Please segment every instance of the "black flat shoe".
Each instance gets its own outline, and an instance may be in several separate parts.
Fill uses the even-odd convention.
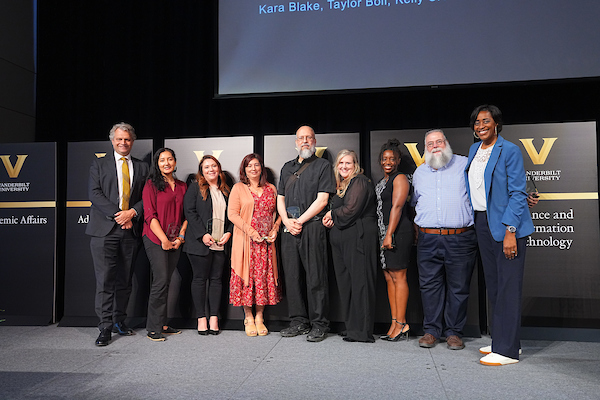
[[[222,332],[219,330],[215,330],[209,329],[208,332],[209,335],[218,335]]]
[[[207,336],[209,334],[209,330],[202,330],[204,331],[199,330],[197,331],[199,335],[203,336]]]

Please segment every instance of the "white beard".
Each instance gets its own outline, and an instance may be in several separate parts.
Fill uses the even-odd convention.
[[[442,150],[438,149],[434,149],[433,151],[426,150],[425,156],[425,160],[426,164],[435,169],[439,169],[443,167],[448,164],[448,163],[452,158],[453,153],[450,144],[447,142],[445,148]],[[434,153],[442,153],[438,155]]]
[[[298,151],[299,156],[303,159],[307,159],[311,157],[316,151],[316,146],[310,146],[310,144],[308,149],[302,149],[303,144],[304,145],[303,143],[300,147],[300,148]]]

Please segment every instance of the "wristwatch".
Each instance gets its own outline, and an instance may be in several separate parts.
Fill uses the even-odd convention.
[[[511,233],[515,233],[517,229],[516,228],[515,226],[507,226],[506,229]]]

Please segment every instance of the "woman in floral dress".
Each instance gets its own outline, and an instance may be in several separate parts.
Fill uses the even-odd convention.
[[[240,182],[233,186],[229,200],[228,213],[229,220],[234,224],[231,261],[230,303],[235,306],[242,306],[245,314],[244,324],[247,336],[264,336],[269,333],[264,323],[264,309],[266,305],[276,305],[282,296],[278,280],[276,251],[274,244],[282,218],[276,218],[276,188],[266,180],[266,172],[261,155],[253,153],[244,157],[240,167]],[[253,315],[253,305],[256,311]]]

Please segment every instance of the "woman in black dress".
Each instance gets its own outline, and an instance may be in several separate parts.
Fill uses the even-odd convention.
[[[377,224],[375,194],[372,182],[363,175],[355,152],[350,150],[341,150],[337,157],[334,170],[337,184],[337,192],[331,202],[331,209],[323,218],[323,224],[330,229],[330,238],[334,267],[344,313],[346,332],[344,340],[350,342],[374,342],[373,331],[375,308],[375,287],[377,271]]]
[[[411,220],[408,211],[408,197],[410,189],[409,181],[405,175],[397,171],[402,155],[399,148],[399,140],[391,139],[381,147],[379,158],[384,174],[384,178],[378,182],[375,188],[377,199],[377,210],[380,246],[380,259],[386,281],[392,320],[390,327],[386,335],[379,338],[390,341],[397,341],[403,338],[408,339],[409,327],[406,321],[406,311],[409,294],[409,290],[406,276],[414,234]]]

